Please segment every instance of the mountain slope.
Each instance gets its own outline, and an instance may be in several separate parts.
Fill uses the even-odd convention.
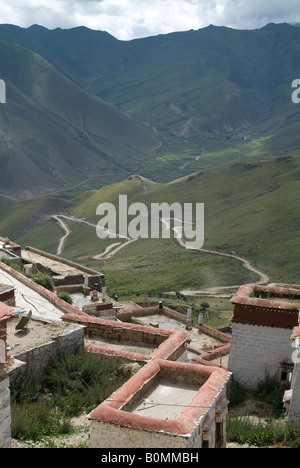
[[[266,147],[267,151],[286,151],[289,141],[286,137],[278,149],[278,141],[272,141],[272,134],[280,129],[286,130],[295,120],[299,121],[299,109],[291,104],[291,82],[300,76],[300,29],[288,24],[271,24],[259,30],[243,31],[211,26],[202,30],[168,34],[125,42],[119,41],[106,33],[82,28],[67,30],[56,29],[51,31],[36,25],[26,29],[5,25],[0,26],[0,35],[22,44],[43,56],[66,75],[87,89],[138,119],[147,122],[160,131],[166,142],[174,139],[199,141],[215,147],[213,138],[229,141],[242,140],[264,135],[271,138]],[[291,146],[292,152],[299,143],[298,138]]]
[[[169,34],[129,41],[119,41],[107,33],[80,27],[68,30],[56,29],[52,30],[36,25],[26,29],[10,25],[0,25],[0,36],[38,54],[50,63],[67,78],[78,85],[93,97],[97,96],[111,103],[148,130],[153,138],[152,128],[157,139],[141,150],[138,145],[134,144],[135,154],[126,153],[126,165],[119,164],[119,171],[110,171],[97,179],[102,186],[104,178],[119,181],[127,175],[125,169],[130,165],[130,171],[160,182],[167,182],[190,173],[214,167],[238,159],[245,161],[275,155],[290,154],[300,149],[300,107],[291,102],[291,82],[300,76],[300,28],[286,24],[271,24],[259,30],[243,31],[211,26],[200,30]],[[114,126],[116,137],[118,127],[116,122]],[[76,118],[76,124],[80,126],[80,118]]]
[[[6,81],[7,89],[7,104],[0,106],[0,161],[1,165],[0,180],[0,193],[16,197],[30,197],[76,186],[85,187],[105,185],[111,177],[115,180],[121,180],[138,166],[141,156],[149,151],[159,143],[151,133],[146,131],[129,118],[110,105],[90,95],[59,72],[42,57],[10,41],[0,39],[0,77]]]
[[[128,194],[128,205],[137,202],[145,203],[150,208],[150,204],[156,202],[205,203],[205,249],[236,255],[251,261],[253,265],[269,276],[271,282],[283,282],[298,283],[300,275],[300,255],[298,245],[298,236],[300,224],[300,157],[298,153],[292,157],[280,158],[245,164],[236,163],[220,168],[194,174],[168,184],[155,183],[139,176],[133,176],[119,183],[84,193],[75,199],[64,204],[60,200],[56,211],[76,218],[89,220],[94,225],[101,219],[96,215],[97,206],[104,202],[111,202],[117,207],[120,194]],[[113,239],[102,241],[97,238],[95,227],[67,221],[72,231],[63,256],[107,272],[111,283],[122,284],[122,289],[131,282],[133,291],[137,282],[142,293],[142,288],[156,289],[157,278],[163,278],[163,284],[172,290],[197,288],[197,280],[199,287],[206,287],[241,284],[248,281],[255,282],[257,277],[246,272],[237,261],[216,256],[208,256],[199,252],[183,250],[175,240],[139,240],[121,250],[116,256],[96,261],[90,259],[105,250],[107,246],[121,240]],[[53,232],[54,226],[47,221],[37,224],[38,215],[33,218],[33,200],[21,202],[11,202],[10,208],[0,212],[1,217],[0,232],[26,245],[31,244],[41,248],[50,243],[55,253],[55,235],[57,245],[62,232]],[[36,205],[42,216],[55,213],[55,203],[47,206],[45,201]],[[21,222],[12,229],[9,215],[12,211],[17,220],[19,212],[27,229],[20,230]]]

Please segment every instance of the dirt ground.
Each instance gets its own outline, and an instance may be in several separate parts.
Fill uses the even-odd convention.
[[[75,329],[74,325],[66,322],[52,322],[50,323],[45,321],[33,319],[29,322],[27,327],[22,330],[18,331],[15,330],[16,325],[20,322],[20,317],[9,320],[7,326],[7,338],[8,354],[12,356],[20,354],[23,352],[50,342],[54,338],[68,330]]]
[[[90,422],[85,414],[71,420],[71,423],[75,430],[75,433],[69,436],[63,437],[54,438],[52,437],[47,439],[43,442],[32,443],[28,442],[21,442],[17,440],[12,439],[12,448],[22,448],[20,449],[29,448],[47,448],[51,447],[56,448],[87,448],[89,438],[90,426]]]

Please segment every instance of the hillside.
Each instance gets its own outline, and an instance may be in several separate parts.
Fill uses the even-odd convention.
[[[115,186],[111,194],[107,188],[99,191],[83,195],[77,199],[73,213],[78,217],[85,216],[96,221],[95,208],[102,198],[112,200],[115,204],[118,193],[129,193],[129,202],[142,201],[147,204],[157,202],[205,203],[205,240],[204,249],[211,249],[228,253],[232,252],[251,261],[255,265],[268,274],[272,282],[297,282],[300,275],[299,263],[300,259],[297,246],[300,218],[299,198],[300,190],[300,154],[285,158],[275,158],[247,164],[234,163],[222,168],[198,173],[169,184],[147,184],[147,195],[143,197],[144,189],[144,181],[127,181],[128,188]],[[138,248],[137,243],[127,247],[133,251]],[[167,255],[162,249],[161,256],[163,263]],[[116,269],[119,258],[117,255],[115,262]],[[171,260],[176,263],[176,257]]]
[[[292,157],[270,159],[248,164],[234,163],[221,168],[193,174],[168,184],[155,183],[136,175],[121,182],[98,190],[86,192],[72,201],[59,203],[56,211],[54,204],[47,206],[51,199],[40,199],[39,213],[46,214],[63,213],[74,218],[65,220],[72,231],[66,243],[63,256],[105,272],[110,287],[133,294],[162,290],[195,290],[214,287],[231,286],[258,281],[258,276],[245,270],[240,261],[202,252],[184,250],[173,238],[164,240],[139,240],[126,246],[114,255],[101,255],[110,245],[118,243],[119,239],[98,240],[95,228],[86,222],[96,225],[100,218],[96,216],[96,207],[103,202],[109,202],[117,205],[120,194],[128,194],[128,203],[143,202],[150,208],[150,203],[158,202],[205,203],[205,240],[204,249],[238,256],[248,260],[258,269],[269,276],[271,282],[297,282],[300,275],[298,240],[300,213],[300,172],[300,155],[296,154]],[[13,238],[25,246],[32,245],[55,253],[63,233],[56,222],[47,218],[41,218],[39,225],[32,217],[33,201],[11,202],[10,210],[0,212],[2,222],[0,226],[3,235],[12,234],[9,212],[13,211],[17,220],[19,213],[23,213],[22,224],[27,226],[26,234],[16,227]],[[86,220],[79,225],[74,219]]]
[[[168,182],[191,173],[216,167],[238,159],[245,162],[275,155],[279,156],[293,153],[300,148],[300,107],[291,102],[291,82],[300,76],[300,28],[286,24],[271,24],[259,30],[243,31],[211,26],[197,31],[188,31],[129,41],[119,41],[107,33],[82,27],[67,30],[59,29],[49,30],[37,25],[24,29],[10,25],[0,25],[0,37],[33,53],[35,58],[43,58],[56,74],[67,79],[68,87],[64,89],[64,107],[58,115],[70,121],[85,132],[80,141],[83,150],[67,135],[63,135],[64,149],[58,148],[46,160],[54,160],[51,171],[63,153],[75,152],[75,162],[80,154],[84,154],[87,160],[85,173],[81,174],[77,163],[74,168],[67,162],[71,180],[64,180],[61,170],[55,182],[49,168],[44,176],[39,169],[38,174],[44,181],[43,187],[57,190],[76,185],[78,191],[120,181],[131,173],[138,173],[158,182]],[[95,96],[101,99],[96,101],[107,109],[106,101],[112,103],[114,108],[109,108],[113,115],[99,138],[94,125],[91,132],[89,126],[93,117],[87,117],[91,107],[95,106]],[[131,117],[129,131],[117,132],[120,128],[118,110]],[[85,176],[97,158],[93,180]],[[62,86],[55,92],[56,80],[51,80],[54,94],[61,95]],[[89,138],[93,134],[92,147],[81,141]],[[44,134],[49,123],[45,122],[38,134]],[[48,145],[41,144],[39,152],[43,154]],[[72,103],[72,110],[66,112],[67,101]],[[16,65],[20,59],[16,58],[9,66]],[[27,139],[22,146],[25,150],[29,144]],[[49,139],[53,140],[53,134],[49,131]],[[85,112],[80,109],[83,100]],[[97,117],[97,110],[91,114]]]
[[[108,104],[92,96],[67,78],[40,56],[12,42],[0,38],[0,77],[6,81],[7,89],[7,104],[0,106],[0,163],[1,167],[0,178],[0,193],[19,198],[27,198],[73,187],[86,188],[103,186],[110,180],[121,180],[132,172],[132,168],[139,167],[141,156],[158,144],[156,139],[132,120]]]

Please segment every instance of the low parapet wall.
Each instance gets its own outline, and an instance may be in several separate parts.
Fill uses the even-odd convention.
[[[27,364],[25,366],[18,368],[11,372],[10,377],[11,385],[18,376],[18,375],[25,372],[38,380],[42,380],[44,378],[48,365],[56,359],[64,355],[67,355],[75,353],[84,349],[84,326],[77,326],[70,330],[68,330],[63,333],[59,334],[47,343],[37,346],[36,346],[12,357]]]
[[[188,317],[184,315],[167,307],[164,306],[161,308],[157,306],[155,307],[139,307],[124,311],[118,313],[118,318],[124,322],[128,322],[133,317],[138,319],[140,317],[145,317],[153,315],[164,315],[169,318],[177,321],[183,324],[187,324]]]
[[[76,263],[65,259],[43,251],[29,246],[28,246],[24,249],[26,250],[37,254],[53,260],[72,267],[93,276],[104,276],[104,275],[96,271],[78,264]]]
[[[208,325],[203,324],[199,326],[199,330],[203,332],[205,334],[212,337],[223,343],[231,343],[232,337],[229,335],[225,333],[213,328],[208,326]]]
[[[94,290],[95,283],[99,283],[99,287],[105,287],[105,276],[104,274],[76,263],[57,256],[29,246],[26,246],[25,250],[36,254],[59,263],[66,265],[78,270],[79,274],[76,281],[76,276],[72,275],[69,284],[79,284],[84,282],[85,275],[89,277],[89,281],[88,286]],[[60,286],[64,284],[66,280],[61,280],[57,279],[57,285]]]
[[[224,357],[229,356],[230,352],[231,344],[227,344],[222,346],[216,347],[216,348],[198,356],[194,357],[193,360],[196,363],[204,365],[222,368],[226,370],[227,370],[227,367],[220,364],[218,364],[211,361],[213,361],[222,357]]]
[[[263,286],[257,286],[250,284],[241,287],[230,301],[234,306],[234,314],[232,320],[233,323],[248,324],[253,325],[287,329],[291,330],[298,325],[298,321],[300,305],[300,295],[299,288],[289,287]]]
[[[185,332],[156,329],[156,328],[117,322],[86,316],[64,315],[63,321],[74,322],[85,326],[86,334],[87,337],[100,337],[109,340],[142,343],[150,345],[155,345],[156,349],[151,353],[147,355],[138,353],[130,352],[126,350],[115,349],[108,345],[98,345],[86,344],[85,348],[90,352],[109,355],[113,355],[132,360],[143,361],[148,361],[155,358],[173,360],[177,360],[185,351],[187,346],[188,336]]]

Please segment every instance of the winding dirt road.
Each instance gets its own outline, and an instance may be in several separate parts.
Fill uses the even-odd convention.
[[[223,257],[232,258],[240,262],[245,269],[257,275],[258,279],[256,282],[257,286],[269,283],[269,277],[264,273],[253,266],[248,260],[236,255],[212,250],[202,249],[191,249],[189,246],[189,250],[194,250],[212,255],[215,255]],[[66,241],[68,237],[72,232],[68,225],[63,220],[63,219],[83,225],[87,225],[95,229],[97,228],[97,225],[83,219],[65,215],[53,215],[52,218],[56,220],[61,228],[64,232],[64,236],[60,239],[57,251],[57,255],[60,255],[64,250]],[[134,242],[138,240],[121,236],[113,232],[108,231],[116,238],[126,240],[124,243],[120,242],[115,243],[107,247],[103,253],[92,257],[92,260],[99,260],[108,259],[115,255],[122,249]],[[241,285],[235,285],[231,286],[224,286],[195,290],[184,290],[180,292],[186,296],[205,295],[217,295],[229,293],[231,290],[240,288]],[[176,235],[176,239],[179,245],[183,248],[187,248],[181,236],[181,230],[173,226],[173,230]],[[170,229],[170,219],[164,218],[160,221],[165,225],[166,229]]]
[[[66,241],[68,237],[71,233],[72,232],[69,228],[67,224],[61,219],[61,216],[57,216],[59,215],[55,216],[52,216],[52,218],[56,220],[61,228],[65,233],[63,237],[59,240],[59,244],[57,250],[57,255],[61,255],[63,253],[65,246]]]

